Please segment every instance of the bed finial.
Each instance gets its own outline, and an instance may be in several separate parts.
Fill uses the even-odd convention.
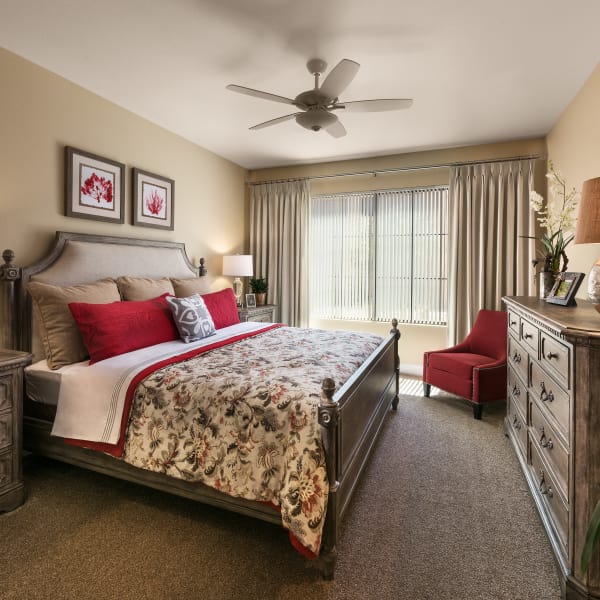
[[[198,268],[200,277],[207,275],[207,270],[205,266],[205,260],[203,257],[199,259],[199,266]]]
[[[4,264],[0,266],[0,322],[2,325],[0,328],[0,347],[11,349],[17,349],[16,314],[16,293],[15,289],[16,283],[20,278],[20,268],[16,267],[12,262],[15,257],[15,253],[10,249],[5,249],[2,254]]]

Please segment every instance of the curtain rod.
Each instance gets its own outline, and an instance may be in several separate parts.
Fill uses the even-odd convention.
[[[399,167],[395,167],[386,169],[379,169],[333,174],[319,175],[282,179],[251,181],[245,182],[249,185],[257,185],[267,183],[283,183],[295,181],[300,181],[306,179],[311,180],[370,175],[375,176],[379,174],[384,174],[409,171],[414,171],[462,166],[484,164],[511,161],[547,158],[544,156],[538,154],[532,155],[473,161],[454,162],[428,165]]]

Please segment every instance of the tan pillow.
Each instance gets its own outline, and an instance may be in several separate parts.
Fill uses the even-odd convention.
[[[116,278],[117,284],[123,300],[130,301],[141,301],[153,299],[166,293],[173,295],[175,294],[173,287],[169,278],[158,278],[158,279],[139,277],[130,277],[124,276]]]
[[[175,278],[171,278],[171,282],[174,288],[175,296],[182,298],[191,296],[195,294],[205,294],[211,292],[210,287],[206,278],[194,277],[196,278],[185,278],[181,279]]]
[[[43,345],[48,366],[53,369],[84,360],[88,355],[76,323],[68,307],[70,302],[82,302],[98,304],[120,301],[119,292],[115,281],[111,279],[103,279],[94,283],[62,287],[40,282],[28,282],[27,287],[32,299],[33,311],[39,325],[40,335]]]

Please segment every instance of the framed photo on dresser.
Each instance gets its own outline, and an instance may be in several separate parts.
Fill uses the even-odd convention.
[[[584,273],[570,272],[559,273],[551,290],[545,301],[549,303],[567,306],[572,306],[576,305],[575,299],[575,295],[581,284],[584,277]]]

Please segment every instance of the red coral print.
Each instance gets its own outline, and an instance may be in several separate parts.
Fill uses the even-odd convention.
[[[81,188],[81,193],[94,199],[99,203],[103,201],[110,204],[113,200],[113,182],[106,178],[98,176],[96,173],[92,173],[92,175],[85,180],[83,185]]]
[[[156,190],[153,190],[151,194],[145,199],[146,207],[151,215],[159,215],[162,211],[164,203],[164,199],[160,197]]]

